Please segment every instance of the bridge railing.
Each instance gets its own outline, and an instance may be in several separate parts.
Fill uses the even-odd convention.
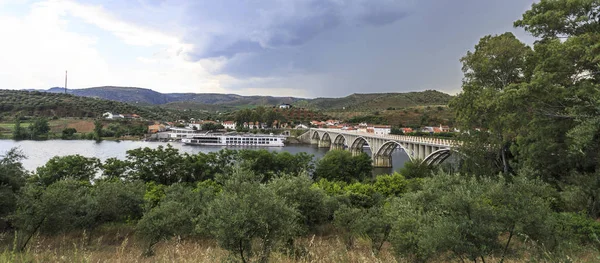
[[[386,139],[399,141],[417,143],[424,144],[441,145],[450,147],[455,146],[458,142],[454,140],[443,139],[437,138],[432,138],[415,136],[399,135],[382,135],[371,133],[360,132],[356,130],[326,129],[316,128],[313,130],[317,130],[327,132],[334,132],[342,134],[349,134],[369,137],[376,138]]]

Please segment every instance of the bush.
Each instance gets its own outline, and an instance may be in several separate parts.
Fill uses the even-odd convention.
[[[221,247],[230,251],[234,257],[238,257],[243,263],[253,257],[259,258],[259,262],[266,262],[271,252],[278,242],[287,240],[298,234],[297,220],[300,216],[296,208],[289,206],[284,199],[280,197],[272,190],[259,183],[260,177],[248,172],[238,170],[226,179],[223,190],[209,206],[206,218],[206,228],[216,239]]]
[[[34,180],[43,185],[48,186],[62,179],[71,179],[79,181],[84,181],[89,183],[95,176],[100,166],[100,161],[96,158],[90,158],[79,155],[71,155],[62,157],[57,156],[50,159],[44,166],[38,167],[34,176]]]
[[[332,181],[342,181],[350,183],[350,182],[361,181],[367,178],[370,178],[372,174],[372,167],[371,158],[365,153],[354,157],[349,151],[339,150],[334,150],[326,153],[326,155],[317,162],[314,176],[316,180],[323,178]]]

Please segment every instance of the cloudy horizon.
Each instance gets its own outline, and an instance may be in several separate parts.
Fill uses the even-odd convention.
[[[232,0],[210,1],[175,0],[144,0],[130,1],[108,0],[0,0],[0,32],[4,37],[0,44],[0,89],[44,89],[63,85],[65,69],[69,72],[69,88],[75,89],[102,86],[118,86],[148,88],[163,93],[181,92],[304,97],[342,97],[353,93],[398,92],[433,90],[454,94],[460,90],[462,75],[459,59],[485,35],[512,32],[529,45],[534,39],[511,25],[532,5],[533,0],[480,1],[476,0],[447,1],[439,0]]]

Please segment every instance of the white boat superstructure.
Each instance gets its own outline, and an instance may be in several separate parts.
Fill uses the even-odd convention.
[[[258,135],[250,134],[252,135],[244,134],[243,135],[237,134],[232,135],[226,134],[207,134],[205,135],[198,135],[188,138],[182,138],[182,142],[187,145],[194,145],[217,146],[245,146],[268,147],[280,147],[284,146],[285,137],[281,136],[271,135]]]

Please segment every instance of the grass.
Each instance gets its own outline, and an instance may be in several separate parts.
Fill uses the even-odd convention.
[[[21,253],[9,250],[11,244],[10,235],[0,233],[0,262],[170,262],[232,262],[228,251],[221,249],[214,240],[206,239],[184,239],[176,238],[158,243],[154,248],[155,254],[149,258],[142,255],[144,248],[143,243],[135,238],[132,226],[117,226],[103,227],[91,235],[85,232],[72,233],[55,236],[44,236],[38,235],[34,237],[25,251]],[[296,241],[297,255],[292,257],[283,250],[274,251],[270,258],[270,262],[282,262],[287,263],[298,262],[305,263],[322,262],[326,263],[331,262],[409,262],[408,260],[395,258],[390,244],[386,243],[379,254],[372,253],[370,240],[359,238],[351,248],[347,248],[342,238],[335,234],[321,236],[315,235],[301,238]],[[598,252],[592,249],[588,249],[575,256],[558,259],[561,262],[568,259],[572,262],[598,262],[600,258]],[[536,262],[526,250],[525,254],[519,254],[517,259],[508,259],[504,262]],[[427,262],[460,262],[460,260],[451,260],[449,255],[443,255],[438,258]],[[488,257],[485,262],[500,262],[498,257]],[[546,258],[540,262],[555,262],[558,258]],[[524,243],[514,243],[518,246],[527,247]]]

